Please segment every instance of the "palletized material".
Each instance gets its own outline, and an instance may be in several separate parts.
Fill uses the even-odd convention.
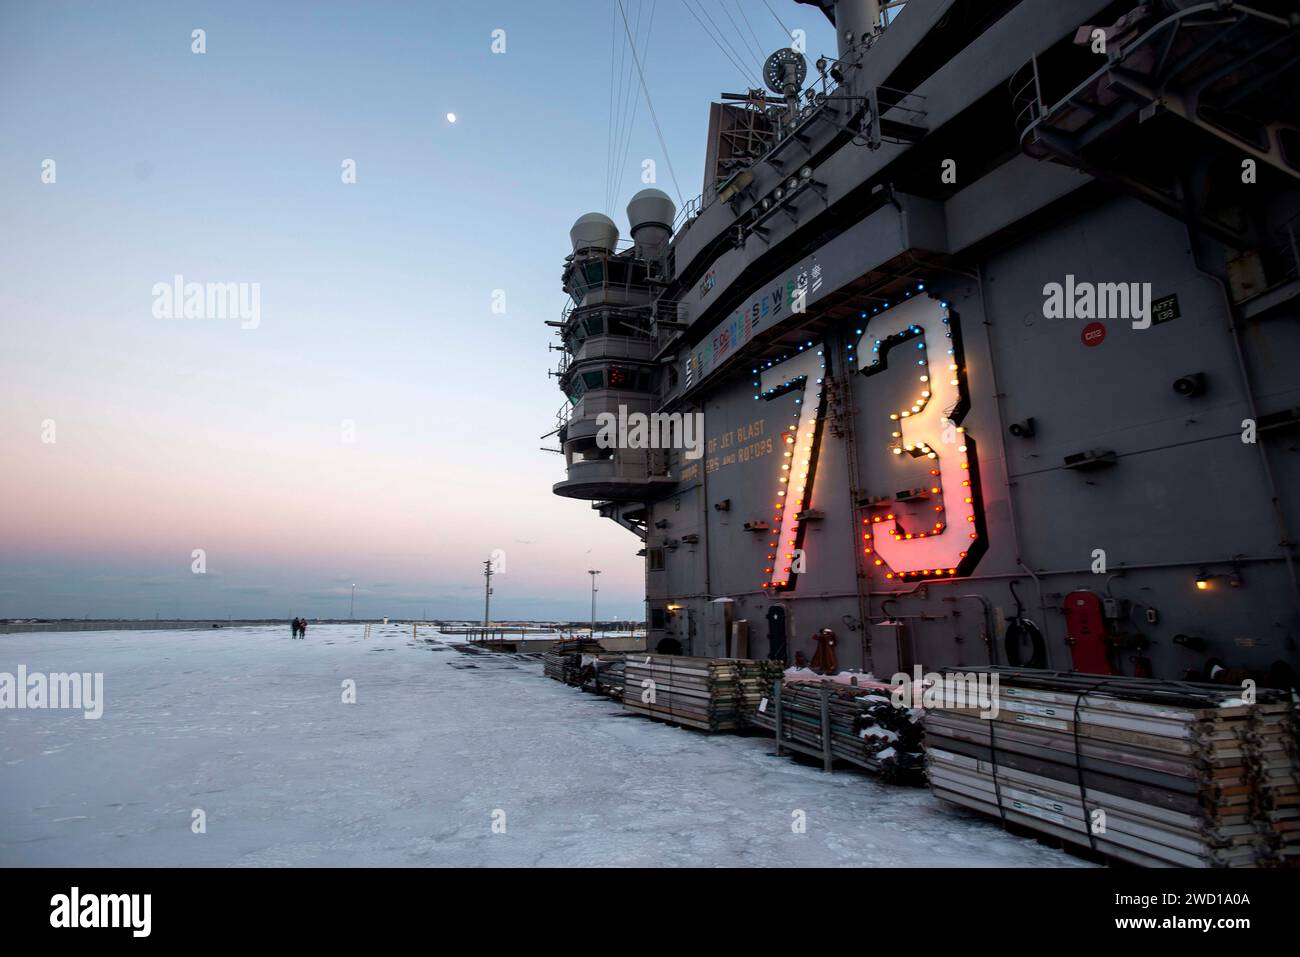
[[[773,674],[781,674],[781,664],[757,660],[630,654],[625,662],[623,703],[626,710],[707,731],[738,730],[763,696]]]
[[[786,680],[780,686],[780,708],[776,708],[776,692],[751,715],[752,723],[776,733],[779,746],[822,756],[828,765],[836,759],[846,760],[892,780],[921,783],[923,766],[922,733],[918,709],[895,707],[890,698],[891,687],[879,683],[857,686],[832,681]],[[825,729],[829,729],[829,749],[827,743]]]
[[[579,677],[582,690],[619,700],[623,698],[625,654],[583,655]]]
[[[981,717],[978,709],[952,701],[932,703],[925,715],[927,771],[934,795],[1094,849],[1115,858],[1146,866],[1256,866],[1295,863],[1300,847],[1300,776],[1293,702],[1281,692],[1259,690],[1248,704],[1238,689],[1211,685],[994,667],[962,669],[960,673],[999,677],[996,715]]]
[[[569,656],[552,651],[548,651],[542,655],[544,675],[558,681],[565,682],[565,667]]]
[[[604,651],[598,642],[587,639],[573,639],[575,640],[557,642],[551,650],[542,655],[544,675],[567,684],[580,687],[582,682],[583,655],[599,655]]]

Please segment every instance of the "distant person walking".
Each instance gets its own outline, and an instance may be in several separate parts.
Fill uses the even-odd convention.
[[[307,627],[307,622],[305,618],[300,619],[299,630],[300,634],[300,638],[305,639],[305,635]]]
[[[299,627],[299,619],[295,617],[291,622],[291,638],[295,639],[298,637]]]

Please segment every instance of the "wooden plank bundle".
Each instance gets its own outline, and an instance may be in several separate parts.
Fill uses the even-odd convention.
[[[1258,690],[1254,702],[1243,702],[1240,689],[1215,685],[996,667],[949,669],[945,674],[998,675],[997,714],[986,718],[963,702],[931,702],[925,713],[927,770],[934,795],[1137,865],[1190,867],[1283,865],[1297,861],[1300,786],[1293,702],[1281,692]]]
[[[567,683],[566,678],[566,664],[571,659],[569,655],[561,654],[552,650],[543,654],[542,658],[544,675],[558,681]]]
[[[775,733],[778,746],[847,761],[897,782],[922,783],[924,759],[919,709],[894,707],[886,685],[863,687],[831,681],[789,680],[780,685],[780,710],[775,705],[776,692],[752,714],[752,723]],[[826,729],[829,733],[829,755],[826,748]]]
[[[764,694],[771,675],[781,671],[780,663],[757,660],[630,654],[625,662],[623,705],[629,711],[707,731],[737,730],[741,728]]]
[[[569,685],[581,687],[582,682],[581,674],[583,655],[601,654],[603,649],[598,642],[587,639],[575,639],[556,643],[551,650],[542,655],[544,675]]]
[[[622,700],[624,681],[625,655],[612,653],[601,655],[584,655],[580,673],[581,688],[585,691],[606,696],[616,700]]]

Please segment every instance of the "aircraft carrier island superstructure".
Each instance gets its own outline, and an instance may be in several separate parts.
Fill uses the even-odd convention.
[[[704,194],[680,213],[665,193],[644,189],[628,205],[632,244],[600,213],[577,219],[563,280],[572,301],[556,325],[564,355],[558,378],[567,398],[557,430],[568,472],[554,492],[584,501],[642,538],[650,649],[696,655],[810,659],[822,628],[835,631],[839,667],[876,672],[993,663],[1137,676],[1293,683],[1300,623],[1295,537],[1300,526],[1300,10],[1295,1],[913,0],[905,5],[819,0],[839,39],[837,52],[776,50],[764,69],[768,90],[729,94],[711,105]],[[601,440],[602,415],[702,414],[703,446],[662,448]]]

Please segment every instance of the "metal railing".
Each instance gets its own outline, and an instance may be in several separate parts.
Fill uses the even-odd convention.
[[[617,414],[620,405],[626,406],[632,411],[651,412],[656,399],[651,393],[622,391],[600,388],[584,392],[575,403],[564,403],[556,413],[556,430],[564,429],[575,419],[590,419],[602,413],[609,412]]]
[[[687,201],[677,214],[672,225],[673,235],[689,220],[701,214],[704,194],[703,193]]]
[[[601,335],[589,337],[581,342],[574,352],[564,351],[554,374],[560,378],[576,363],[601,359],[624,360],[632,361],[639,360],[645,361],[650,360],[656,341],[648,334],[644,336]]]
[[[1028,131],[1041,117],[1043,108],[1040,78],[1036,55],[1015,72],[1009,80],[1008,85],[1015,117],[1014,123],[1019,137],[1023,140]]]

